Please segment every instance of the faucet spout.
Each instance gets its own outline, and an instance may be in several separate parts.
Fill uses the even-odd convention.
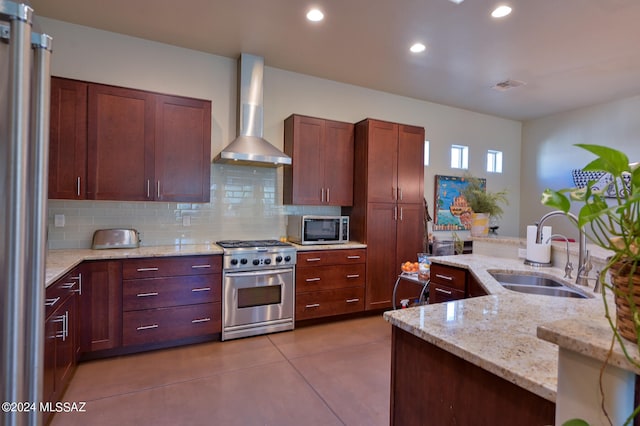
[[[575,223],[579,231],[579,246],[578,263],[579,271],[584,269],[586,261],[586,235],[584,231],[578,224],[578,217],[570,212],[565,212],[561,210],[557,210],[548,213],[543,216],[538,223],[536,233],[536,243],[542,243],[542,228],[545,222],[550,218],[556,216],[566,216]],[[579,272],[577,279],[578,281],[580,278],[580,274]]]

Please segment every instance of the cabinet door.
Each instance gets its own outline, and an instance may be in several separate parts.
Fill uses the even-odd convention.
[[[429,300],[429,304],[432,304],[446,302],[457,300],[465,298],[465,292],[449,287],[441,285],[432,281],[430,284]]]
[[[366,310],[387,308],[391,307],[392,292],[399,266],[395,264],[396,232],[396,222],[397,212],[395,204],[383,203],[369,203],[367,207],[367,225],[366,242],[367,246],[366,281],[366,293],[365,306]]]
[[[121,345],[122,333],[122,286],[121,261],[98,261],[83,265],[83,279],[80,303],[82,320],[80,324],[80,339],[81,351],[85,353],[101,350],[116,348]]]
[[[417,261],[417,253],[424,252],[424,222],[423,218],[424,212],[424,208],[423,204],[407,204],[403,203],[398,205],[398,209],[397,232],[395,274],[400,274],[401,263],[408,261]]]
[[[156,96],[155,133],[155,173],[154,192],[156,200],[190,202],[210,202],[211,139],[211,102],[193,99],[168,96]]]
[[[324,204],[324,158],[325,154],[323,141],[325,136],[325,120],[305,116],[293,115],[285,120],[285,153],[292,157],[292,165],[284,167],[284,183],[283,198],[285,204],[311,205],[319,205]]]
[[[367,171],[367,190],[368,202],[387,202],[391,203],[396,201],[398,193],[397,183],[398,145],[398,125],[393,123],[383,122],[372,120],[368,120],[368,146]]]
[[[77,322],[77,302],[75,294],[66,298],[52,316],[51,320],[57,325],[56,330],[55,370],[54,381],[56,398],[59,399],[72,375],[76,362],[76,337],[75,329]]]
[[[424,128],[404,125],[399,125],[398,140],[398,155],[397,182],[399,190],[398,201],[405,203],[422,203],[424,198]]]
[[[352,124],[332,121],[326,121],[324,147],[324,173],[325,203],[330,205],[341,206],[349,206],[353,204],[353,183],[354,161],[354,127]]]
[[[136,90],[94,84],[90,84],[88,95],[88,181],[87,197],[91,199],[141,201],[154,199],[154,119],[155,107],[153,94]]]
[[[50,110],[50,134],[48,192],[48,197],[52,199],[84,199],[86,191],[87,157],[87,83],[60,78],[52,77],[51,81]]]

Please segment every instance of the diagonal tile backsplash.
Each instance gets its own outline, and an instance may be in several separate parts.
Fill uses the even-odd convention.
[[[48,245],[50,249],[90,248],[94,230],[112,228],[135,228],[140,232],[143,246],[208,243],[223,239],[277,239],[286,234],[286,215],[295,214],[340,215],[340,207],[310,206],[282,206],[282,169],[212,164],[211,177],[211,202],[205,203],[136,202],[49,200],[48,217]],[[54,227],[55,215],[64,215],[65,227]]]

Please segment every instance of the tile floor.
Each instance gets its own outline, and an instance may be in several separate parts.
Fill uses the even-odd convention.
[[[389,425],[390,360],[391,327],[380,315],[300,328],[293,331],[223,342],[214,342],[95,361],[80,364],[64,397],[65,401],[73,402],[86,401],[86,413],[57,413],[51,424],[55,426],[84,425],[279,425]]]

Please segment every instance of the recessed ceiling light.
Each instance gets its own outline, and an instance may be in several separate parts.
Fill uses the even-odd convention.
[[[501,18],[506,16],[510,14],[512,10],[512,8],[508,6],[504,5],[499,5],[496,9],[495,8],[491,14],[492,17],[497,18]]]
[[[449,0],[452,2],[457,4],[461,4],[464,0]]]
[[[420,53],[425,51],[426,50],[426,46],[424,44],[420,43],[415,43],[410,47],[410,51],[414,53]]]
[[[313,9],[308,12],[306,16],[309,21],[316,22],[322,21],[324,18],[324,14],[318,9]]]

